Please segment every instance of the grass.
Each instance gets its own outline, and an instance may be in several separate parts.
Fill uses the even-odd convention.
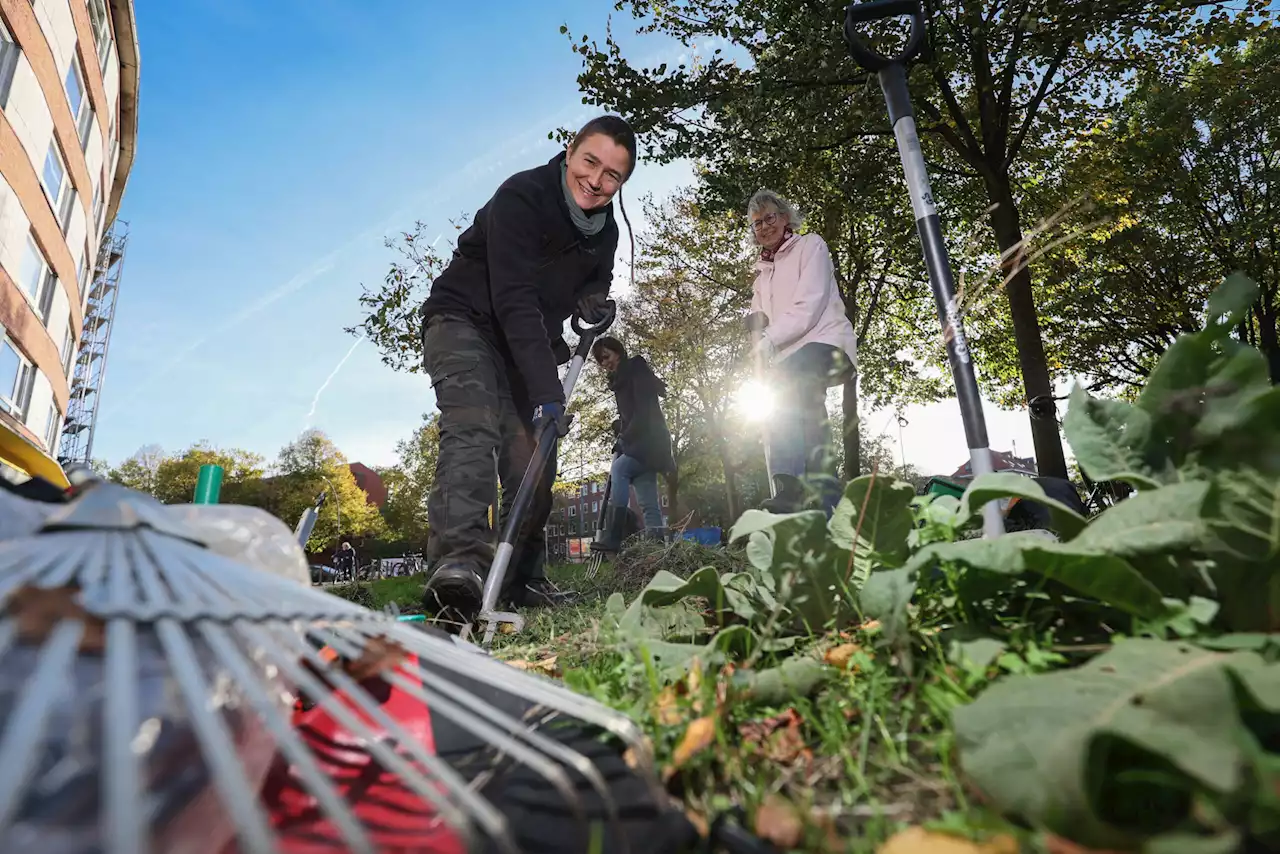
[[[873,653],[873,624],[841,635],[808,638],[803,642],[816,656],[841,646],[850,662],[812,696],[791,696],[779,703],[732,696],[727,690],[734,677],[732,669],[688,675],[675,686],[662,685],[651,663],[636,659],[608,643],[602,631],[605,598],[615,589],[635,587],[635,555],[623,554],[622,573],[607,563],[589,580],[582,565],[552,566],[548,574],[560,587],[581,592],[575,603],[554,610],[530,611],[524,632],[496,639],[493,653],[501,659],[536,663],[574,689],[632,716],[650,739],[669,791],[684,802],[695,821],[706,821],[739,807],[765,836],[778,829],[757,824],[779,806],[797,820],[801,837],[791,850],[810,852],[872,852],[903,826],[940,823],[949,829],[981,837],[989,831],[1008,832],[969,801],[953,761],[953,738],[946,724],[950,708],[968,699],[968,691],[951,668],[925,664],[912,680]],[[376,608],[395,601],[402,612],[417,612],[424,576],[381,580],[336,592]],[[695,562],[696,554],[682,546],[675,563]],[[653,553],[644,552],[639,558],[652,566]]]

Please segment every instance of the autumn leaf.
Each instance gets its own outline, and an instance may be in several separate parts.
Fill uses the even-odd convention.
[[[716,728],[716,721],[714,717],[704,716],[690,722],[680,742],[677,746],[673,754],[671,770],[677,769],[686,764],[689,760],[712,744],[715,740]]]
[[[552,676],[558,675],[558,669],[557,665],[558,655],[553,654],[536,661],[513,660],[506,662],[511,666],[529,672],[540,672]]]
[[[858,669],[856,665],[850,668],[851,660],[854,654],[860,651],[858,644],[847,643],[828,649],[824,656],[826,663],[841,670],[852,669],[855,673]]]
[[[803,841],[804,824],[795,808],[784,799],[777,795],[770,795],[755,813],[755,831],[757,836],[783,849],[789,850],[798,847]]]
[[[981,842],[977,842],[953,835],[927,830],[921,827],[911,827],[897,833],[877,849],[877,854],[1018,854],[1019,846],[1013,837],[1002,834]]]
[[[812,753],[807,746],[801,730],[803,718],[793,707],[782,714],[760,721],[750,721],[739,726],[739,733],[745,743],[754,743],[762,745],[763,754],[768,760],[784,765],[788,765],[802,758],[808,763],[812,762]]]

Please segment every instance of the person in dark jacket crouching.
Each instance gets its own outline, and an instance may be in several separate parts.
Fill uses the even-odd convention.
[[[611,202],[636,166],[636,135],[622,118],[604,115],[584,125],[567,149],[546,164],[508,177],[461,235],[449,265],[434,282],[422,310],[424,359],[440,412],[440,444],[434,483],[428,498],[428,559],[434,567],[423,594],[425,607],[469,623],[479,612],[484,578],[495,551],[488,510],[496,501],[495,465],[503,496],[502,518],[507,518],[534,448],[534,426],[546,419],[564,435],[569,427],[558,367],[571,359],[562,335],[564,323],[576,309],[588,323],[598,323],[605,315],[619,233]],[[515,607],[553,604],[557,594],[545,577],[543,530],[550,508],[556,461],[550,461],[522,527],[502,597]]]
[[[658,492],[657,474],[675,472],[671,437],[658,399],[666,394],[666,384],[656,377],[645,359],[640,356],[629,357],[623,344],[616,338],[605,336],[593,343],[592,356],[609,375],[609,385],[615,396],[619,414],[617,439],[611,473],[609,505],[606,511],[604,535],[593,545],[599,551],[616,551],[620,548],[629,509],[630,492],[633,486],[642,511],[647,536],[662,538],[665,534]]]

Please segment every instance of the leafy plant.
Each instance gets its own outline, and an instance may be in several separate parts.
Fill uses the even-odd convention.
[[[906,607],[922,577],[942,566],[1015,577],[1032,574],[1137,618],[1147,626],[1167,625],[1197,602],[1216,602],[1215,626],[1228,631],[1280,631],[1280,390],[1270,385],[1265,360],[1258,351],[1230,337],[1257,297],[1257,286],[1241,275],[1224,281],[1208,302],[1205,329],[1179,338],[1160,361],[1136,403],[1094,399],[1077,388],[1063,426],[1082,468],[1092,479],[1126,481],[1139,492],[1088,521],[1043,495],[1034,481],[1009,474],[982,475],[972,483],[956,511],[961,520],[970,519],[985,501],[1014,496],[1033,499],[1051,509],[1061,539],[1047,539],[1038,532],[1018,532],[993,540],[972,539],[924,545],[904,566],[871,575],[860,596],[865,611],[884,620],[889,640],[902,642]]]

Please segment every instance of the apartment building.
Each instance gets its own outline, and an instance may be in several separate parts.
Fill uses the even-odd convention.
[[[57,461],[59,439],[72,394],[72,378],[90,301],[90,288],[103,240],[115,218],[135,156],[139,78],[137,31],[132,0],[0,0],[0,462],[10,475],[38,474],[59,483],[66,480]]]

